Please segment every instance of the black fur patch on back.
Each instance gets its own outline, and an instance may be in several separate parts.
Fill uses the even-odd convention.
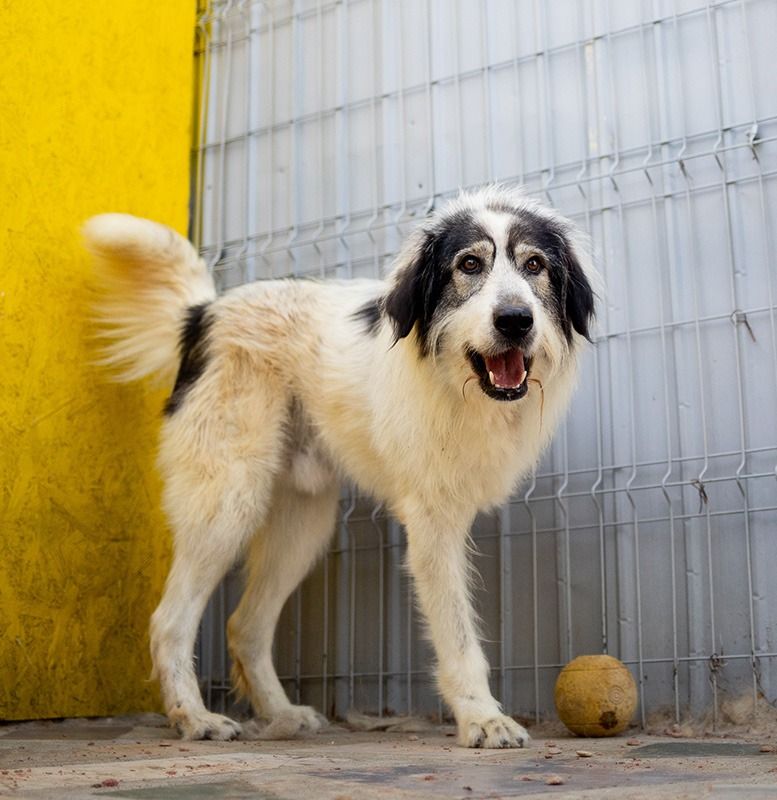
[[[371,300],[358,309],[353,315],[353,319],[365,323],[366,331],[371,335],[376,335],[378,330],[382,314],[381,300],[376,298]]]
[[[207,336],[212,324],[212,317],[207,314],[209,303],[204,303],[187,309],[179,340],[180,364],[173,391],[164,408],[164,413],[169,416],[177,411],[188,392],[204,371],[208,361],[207,342]]]

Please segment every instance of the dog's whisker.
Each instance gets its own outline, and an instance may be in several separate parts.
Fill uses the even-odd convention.
[[[468,383],[473,380],[476,380],[476,376],[469,376],[464,382],[462,386],[462,396],[465,402],[466,402],[466,400],[465,389]]]
[[[539,425],[539,429],[542,433],[543,422],[544,402],[544,388],[542,383],[538,378],[528,377],[527,381],[535,383],[539,386],[540,390],[540,404]]]

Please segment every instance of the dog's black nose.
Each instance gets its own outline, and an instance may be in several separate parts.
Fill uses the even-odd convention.
[[[520,340],[530,331],[533,325],[533,316],[529,306],[503,306],[495,310],[493,318],[494,326],[500,333],[513,340]]]

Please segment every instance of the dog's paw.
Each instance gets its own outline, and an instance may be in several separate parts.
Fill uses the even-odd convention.
[[[200,740],[229,741],[237,738],[241,732],[241,725],[228,717],[208,712],[202,712],[198,714],[186,714],[177,709],[176,712],[170,715],[171,724],[176,728],[184,740]]]
[[[468,720],[459,725],[459,743],[463,746],[473,748],[523,748],[531,738],[525,729],[511,718],[502,714],[482,720]]]
[[[246,726],[245,738],[266,739],[292,739],[315,733],[328,724],[326,718],[316,712],[313,708],[306,706],[293,706],[268,720],[253,720]]]

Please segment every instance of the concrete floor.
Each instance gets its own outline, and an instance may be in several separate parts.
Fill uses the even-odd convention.
[[[9,724],[0,727],[0,797],[88,799],[101,796],[155,800],[245,799],[359,800],[366,798],[485,798],[552,796],[556,798],[748,798],[777,798],[777,754],[774,741],[715,739],[692,740],[642,735],[635,731],[613,739],[543,738],[539,730],[528,749],[497,751],[468,750],[456,747],[452,728],[435,728],[415,733],[353,732],[336,725],[309,739],[292,741],[180,742],[156,714],[141,717]]]

